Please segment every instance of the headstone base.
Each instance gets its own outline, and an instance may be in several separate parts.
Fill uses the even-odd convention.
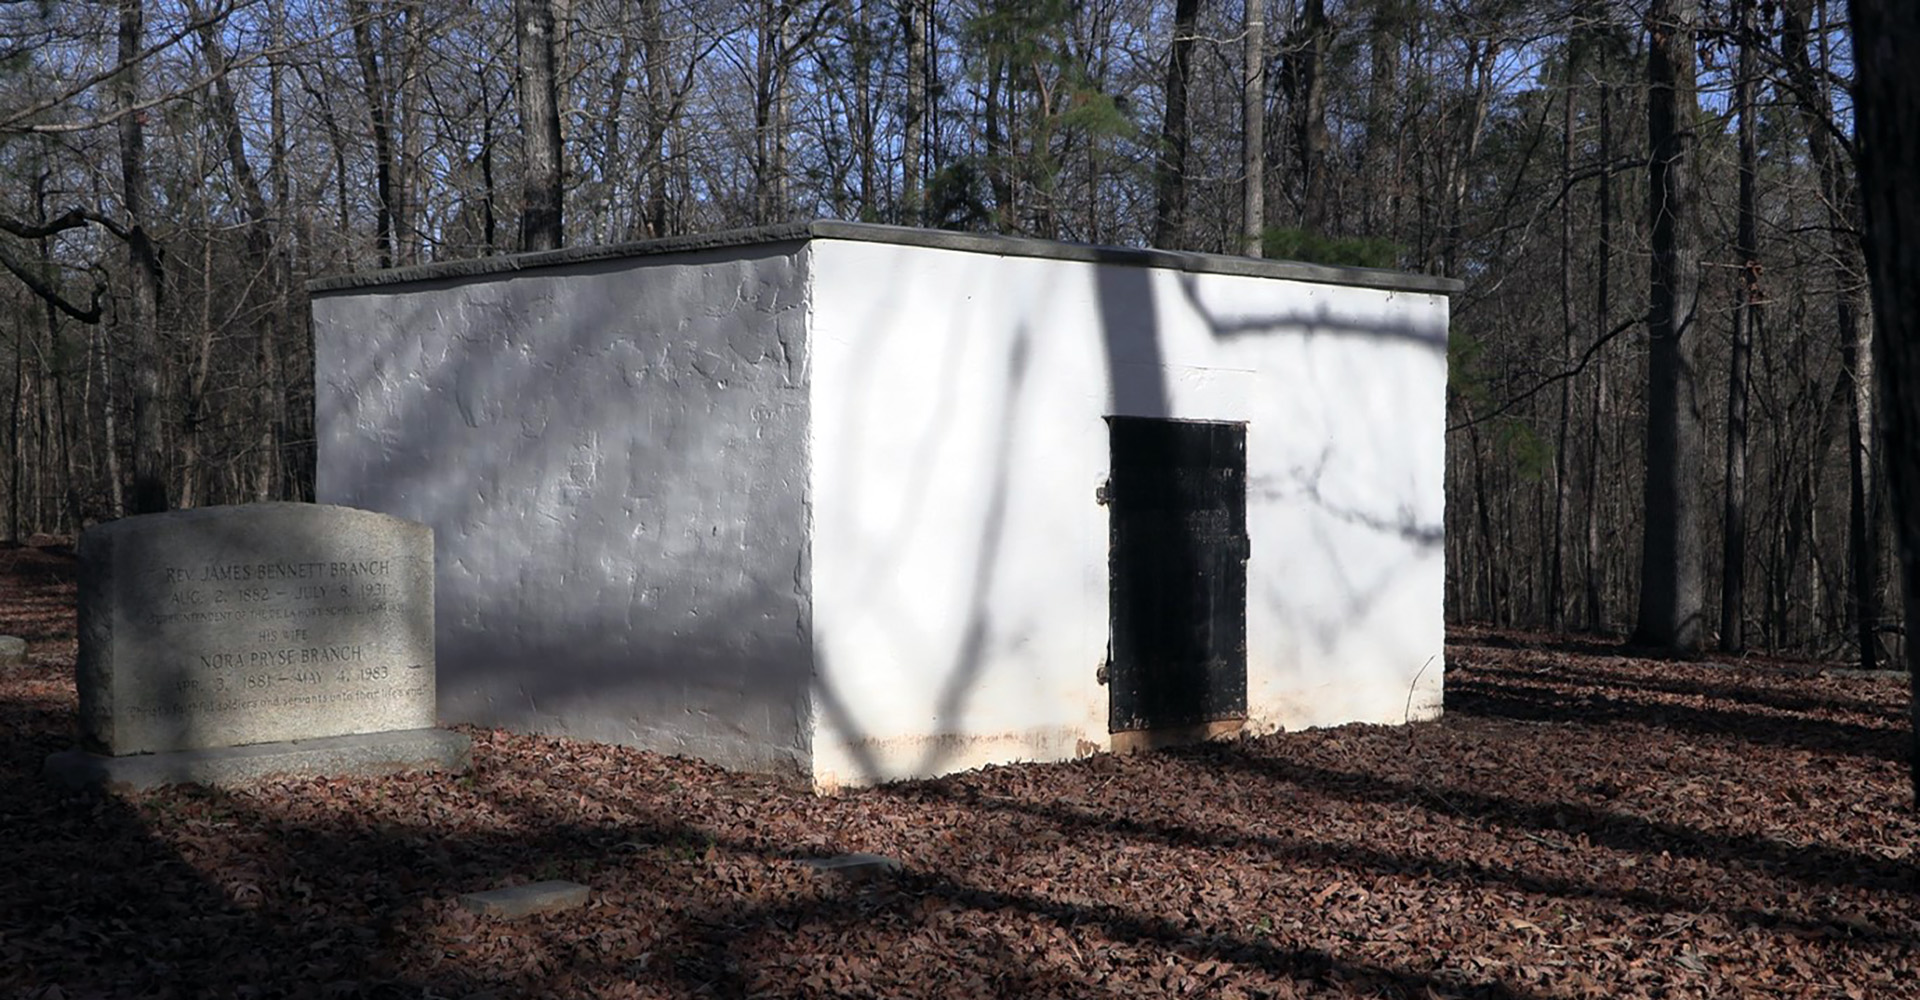
[[[271,778],[299,778],[348,775],[376,775],[418,770],[463,773],[471,766],[470,739],[464,735],[440,729],[416,729],[152,754],[109,756],[73,750],[52,754],[46,759],[44,772],[50,780],[71,787],[102,787],[112,791],[141,790],[172,784],[193,784],[232,788],[249,786]]]

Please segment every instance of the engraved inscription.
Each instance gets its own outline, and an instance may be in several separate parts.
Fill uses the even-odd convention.
[[[366,617],[386,612],[392,561],[385,559],[284,562],[224,563],[163,567],[158,583],[166,590],[163,607],[205,609],[154,612],[147,619],[150,626],[259,622],[263,623],[306,618]],[[362,643],[310,644],[314,630],[307,627],[255,628],[252,643],[199,653],[197,666],[210,677],[212,690],[268,691],[320,686],[330,679],[339,684],[384,680],[388,667],[365,664],[369,654]],[[239,710],[209,703],[182,702],[154,707],[154,711]],[[201,678],[187,677],[175,684],[176,693],[192,694],[209,688]],[[282,699],[253,705],[270,707],[306,703]],[[249,633],[234,632],[243,641]],[[336,668],[357,665],[358,670]]]
[[[404,701],[421,697],[429,692],[424,683],[411,686],[374,689],[361,689],[305,694],[267,695],[242,695],[181,701],[163,705],[130,706],[123,711],[125,715],[135,718],[150,718],[176,715],[184,712],[197,714],[242,712],[307,706]]]
[[[261,504],[179,511],[124,519],[90,528],[82,540],[82,573],[94,588],[83,594],[79,683],[105,711],[82,717],[88,742],[116,755],[304,739],[428,726],[434,720],[432,538],[425,526],[376,513],[323,505]]]

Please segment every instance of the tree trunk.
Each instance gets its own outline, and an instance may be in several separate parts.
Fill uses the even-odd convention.
[[[1872,287],[1883,410],[1880,421],[1891,480],[1901,559],[1905,622],[1910,630],[1920,624],[1920,197],[1920,128],[1920,60],[1920,6],[1905,0],[1852,0],[1858,169],[1866,236],[1865,247]],[[1920,807],[1920,644],[1910,636],[1905,648],[1913,695],[1910,708],[1913,741],[1910,756],[1915,804]]]
[[[366,0],[347,0],[353,46],[361,73],[364,96],[368,106],[374,150],[376,209],[376,251],[381,269],[392,267],[394,263],[394,160],[389,123],[390,110],[377,54],[373,46],[371,22],[372,13]]]
[[[1692,331],[1696,308],[1698,273],[1693,240],[1691,154],[1696,107],[1693,39],[1695,0],[1652,0],[1648,10],[1649,214],[1652,228],[1644,523],[1639,612],[1633,643],[1672,654],[1691,655],[1699,650],[1704,636],[1704,576],[1699,549],[1704,510],[1700,483],[1704,435]]]
[[[986,66],[987,77],[983,111],[984,137],[987,152],[989,181],[994,197],[993,215],[996,221],[995,231],[1002,234],[1013,232],[1016,221],[1013,186],[1011,176],[1009,145],[1002,117],[1012,117],[1003,106],[1004,92],[1002,79],[1003,61],[995,54],[989,54]]]
[[[8,482],[7,541],[17,543],[22,539],[22,489],[26,471],[26,450],[22,441],[22,425],[25,397],[25,376],[26,356],[25,337],[26,323],[17,321],[14,326],[12,397],[10,407],[8,436],[10,459]]]
[[[1605,629],[1605,552],[1602,542],[1600,495],[1606,443],[1601,429],[1609,425],[1608,364],[1603,350],[1596,353],[1588,447],[1585,573],[1586,606],[1585,627],[1594,633]],[[1610,289],[1613,206],[1611,172],[1602,171],[1598,187],[1598,233],[1595,284],[1595,324],[1596,336],[1610,328]],[[1600,157],[1603,164],[1612,162],[1611,108],[1612,98],[1611,88],[1603,84],[1600,90]]]
[[[1393,102],[1398,98],[1401,35],[1405,28],[1406,13],[1400,0],[1377,0],[1368,29],[1369,79],[1366,118],[1366,137],[1363,157],[1366,189],[1369,193],[1362,208],[1366,231],[1370,233],[1388,233],[1398,218],[1399,188],[1396,158],[1393,154],[1401,139],[1394,127]]]
[[[405,3],[400,8],[402,42],[397,79],[397,101],[392,110],[391,122],[398,134],[398,144],[392,169],[394,237],[396,263],[402,266],[419,264],[422,259],[426,235],[423,231],[426,175],[422,162],[422,150],[425,130],[421,125],[422,107],[426,102],[421,92],[428,74],[426,66],[430,41],[427,20],[423,6],[417,3]]]
[[[882,203],[877,187],[881,172],[878,165],[878,129],[874,97],[873,70],[878,51],[874,45],[868,0],[842,0],[848,25],[847,45],[852,63],[853,89],[851,130],[859,180],[858,217],[865,219],[876,218],[875,209]],[[836,184],[833,193],[837,206],[844,196],[845,184]]]
[[[642,49],[647,107],[644,119],[646,126],[646,146],[640,158],[647,181],[645,232],[648,237],[657,238],[667,235],[668,221],[667,193],[669,186],[668,166],[665,153],[666,138],[672,115],[669,108],[671,89],[668,73],[669,42],[665,33],[660,6],[662,0],[639,0],[638,15],[642,37]]]
[[[1195,25],[1200,0],[1176,0],[1165,86],[1165,109],[1159,154],[1156,166],[1156,207],[1152,246],[1165,249],[1179,249],[1184,243],[1187,198],[1186,171],[1190,133],[1187,108]]]
[[[1464,204],[1469,179],[1466,171],[1477,159],[1493,91],[1493,71],[1500,49],[1499,40],[1470,41],[1472,52],[1468,59],[1468,72],[1474,82],[1474,97],[1467,116],[1467,134],[1450,145],[1444,174],[1447,184],[1446,233],[1442,256],[1444,274],[1453,278],[1460,275],[1459,256],[1464,240]]]
[[[564,246],[561,147],[555,64],[555,19],[551,0],[516,0],[517,74],[524,151],[523,204],[519,248],[524,251],[551,250]]]
[[[1263,234],[1265,226],[1264,191],[1265,176],[1264,161],[1265,77],[1265,0],[1245,0],[1245,79],[1243,89],[1243,209],[1242,252],[1249,257],[1263,257]]]
[[[903,124],[901,200],[898,215],[903,224],[920,225],[925,223],[922,166],[929,91],[928,27],[928,0],[905,0],[902,27],[906,37],[906,81],[907,99]]]
[[[1296,165],[1303,178],[1300,218],[1302,228],[1313,234],[1322,234],[1330,208],[1326,161],[1330,138],[1326,125],[1326,63],[1331,41],[1331,31],[1326,17],[1324,0],[1304,0],[1299,38],[1296,42],[1293,97]]]
[[[1562,133],[1559,265],[1560,269],[1561,357],[1572,358],[1575,324],[1572,248],[1574,239],[1572,208],[1575,79],[1578,62],[1577,41],[1570,37],[1562,103]],[[1559,411],[1554,458],[1554,504],[1552,517],[1546,601],[1547,623],[1550,630],[1557,632],[1563,627],[1565,526],[1569,502],[1567,444],[1572,412],[1572,380],[1563,380],[1560,386]]]
[[[1748,444],[1747,402],[1752,341],[1757,332],[1761,311],[1757,241],[1757,139],[1753,93],[1755,77],[1754,0],[1740,0],[1738,14],[1741,47],[1733,100],[1738,117],[1738,195],[1736,251],[1741,303],[1734,313],[1730,357],[1725,470],[1720,637],[1719,649],[1734,654],[1744,650],[1745,571],[1747,539],[1746,508],[1746,471]]]
[[[166,460],[161,437],[161,388],[158,313],[161,279],[160,262],[144,226],[147,179],[144,158],[143,112],[135,110],[139,100],[145,0],[119,0],[118,57],[121,66],[115,96],[121,112],[118,127],[123,204],[126,218],[130,291],[124,323],[132,376],[131,475],[126,501],[129,514],[165,512],[169,504],[165,475]]]

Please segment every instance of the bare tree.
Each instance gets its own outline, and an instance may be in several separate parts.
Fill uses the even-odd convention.
[[[1652,228],[1651,303],[1648,318],[1648,406],[1642,574],[1636,644],[1685,655],[1699,650],[1705,635],[1703,569],[1699,553],[1704,501],[1699,484],[1704,435],[1694,342],[1698,277],[1693,235],[1693,127],[1697,116],[1693,38],[1696,10],[1694,0],[1652,0],[1645,17],[1648,31],[1649,214]]]

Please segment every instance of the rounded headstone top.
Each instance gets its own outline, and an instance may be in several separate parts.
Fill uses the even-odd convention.
[[[90,526],[82,535],[82,543],[91,538],[109,537],[120,534],[211,523],[269,523],[297,519],[304,524],[323,525],[349,531],[352,525],[391,524],[393,530],[408,524],[426,531],[426,526],[403,518],[360,508],[329,504],[276,501],[244,504],[206,506],[124,517]]]

